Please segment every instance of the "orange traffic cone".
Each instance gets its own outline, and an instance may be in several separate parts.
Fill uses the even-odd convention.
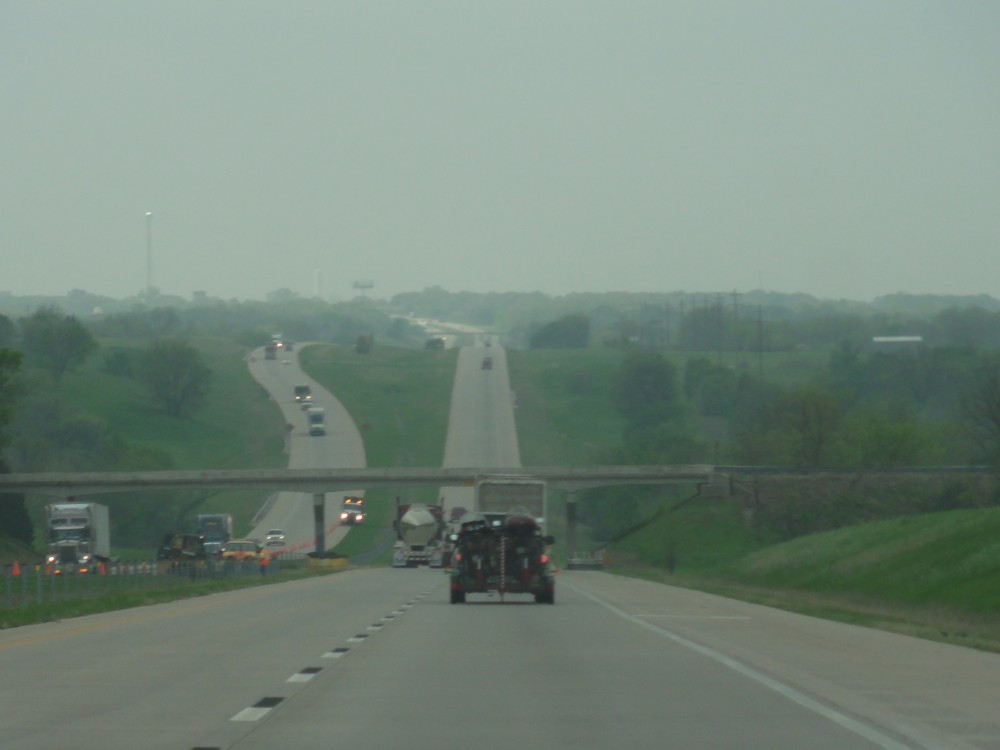
[[[19,576],[20,574],[20,570],[18,561],[14,560],[12,567],[12,575],[15,576]]]

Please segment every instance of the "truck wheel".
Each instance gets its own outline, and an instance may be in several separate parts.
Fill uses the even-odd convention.
[[[465,596],[465,592],[456,590],[451,590],[450,594],[451,594],[450,600],[452,604],[464,603],[466,598]]]

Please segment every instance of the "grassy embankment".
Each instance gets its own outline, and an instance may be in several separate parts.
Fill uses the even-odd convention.
[[[736,499],[701,500],[675,512],[652,517],[646,526],[611,545],[613,571],[693,587],[825,617],[849,621],[975,647],[1000,650],[1000,596],[994,582],[1000,578],[1000,510],[956,511],[855,526],[773,545],[745,525]],[[454,367],[454,352],[421,352],[378,347],[369,356],[327,346],[307,349],[300,356],[311,374],[336,393],[358,423],[366,442],[368,466],[440,465]],[[606,455],[618,445],[622,421],[608,398],[621,354],[612,350],[509,352],[512,383],[520,403],[516,413],[522,462],[528,466],[606,462]],[[281,417],[245,374],[239,351],[219,345],[213,349],[224,360],[218,364],[216,386],[228,394],[188,426],[160,425],[139,394],[112,394],[108,382],[102,383],[99,373],[82,374],[74,385],[83,404],[98,396],[84,387],[84,376],[105,401],[103,414],[122,412],[114,421],[127,426],[130,439],[149,440],[174,455],[179,468],[238,466],[239,457],[248,455],[243,441],[248,437],[270,448],[250,465],[284,465],[280,452]],[[396,492],[370,492],[369,525],[354,530],[340,551],[353,554],[370,548],[386,533]],[[258,500],[225,499],[225,509],[249,519]],[[562,499],[553,492],[549,519],[557,536],[565,534],[561,528]],[[415,493],[409,499],[434,500]]]
[[[435,351],[403,349],[376,345],[368,354],[361,355],[348,348],[329,346],[311,346],[300,351],[299,361],[306,372],[337,396],[357,424],[364,440],[367,466],[372,467],[415,466],[442,466],[449,408],[457,355],[455,350]],[[397,496],[403,502],[436,502],[436,488],[402,488],[395,489],[373,489],[366,493],[367,523],[353,529],[335,550],[350,557],[391,542],[391,525]],[[383,563],[391,560],[391,547],[386,547],[376,562]]]
[[[944,512],[858,525],[775,544],[744,522],[738,498],[699,500],[673,513],[666,510],[677,498],[669,497],[644,527],[610,544],[613,572],[704,590],[810,614],[1000,652],[1000,508]],[[511,379],[519,395],[518,425],[523,457],[534,463],[574,463],[596,461],[617,442],[622,425],[607,397],[620,354],[606,351],[579,352],[511,352]],[[765,375],[776,363],[765,362]]]
[[[225,340],[202,340],[197,343],[213,373],[210,396],[205,406],[191,419],[170,418],[153,408],[140,383],[105,373],[100,352],[79,371],[66,376],[59,390],[60,396],[73,403],[83,415],[112,427],[127,442],[165,452],[176,469],[223,468],[276,468],[288,465],[283,449],[284,419],[263,390],[250,376],[243,360],[244,349]],[[311,574],[304,567],[285,562],[282,572],[263,579],[253,577],[197,581],[182,584],[165,577],[162,586],[123,591],[92,598],[3,609],[0,628],[127,608],[247,586],[267,585]],[[266,498],[266,493],[249,491],[221,491],[209,494],[191,513],[203,512],[232,512],[237,533],[246,533],[253,517]],[[41,561],[40,540],[33,550],[0,537],[0,563]],[[113,546],[112,554],[123,559],[148,560],[154,556],[155,549]],[[43,506],[53,500],[44,496],[29,496],[28,505],[36,527],[40,528]],[[138,501],[157,503],[158,493],[153,492]]]
[[[686,560],[681,552],[675,574],[669,574],[665,567],[642,562],[638,551],[658,535],[682,536],[702,514],[692,513],[687,519],[677,516],[672,530],[665,530],[666,524],[655,524],[615,546],[615,556],[623,562],[615,566],[615,572],[712,592],[798,612],[991,651],[1000,651],[1000,541],[1000,508],[952,511],[898,518],[814,534],[739,554],[741,532],[735,528],[723,535],[721,526],[707,536],[713,539],[717,557]]]
[[[230,468],[277,468],[288,464],[283,451],[283,419],[263,390],[248,374],[241,347],[223,340],[200,340],[199,347],[213,373],[208,402],[190,419],[173,418],[154,408],[142,385],[134,380],[113,376],[105,371],[100,350],[79,370],[67,375],[57,390],[58,395],[87,418],[107,426],[127,443],[167,454],[175,469]],[[192,508],[190,523],[197,512],[228,512],[233,514],[237,533],[246,533],[253,516],[266,498],[265,493],[250,491],[201,492],[203,500]],[[113,537],[112,554],[123,559],[150,559],[155,549],[120,546]],[[42,527],[44,505],[53,501],[50,496],[28,496],[28,509],[37,530]],[[25,549],[6,543],[0,545],[0,561],[8,562],[17,557],[24,561]],[[41,558],[41,540],[36,539],[32,555]],[[156,503],[159,494],[152,492],[140,502]],[[128,346],[128,342],[101,342],[108,345]]]
[[[282,562],[281,573],[270,572],[265,578],[253,575],[179,582],[175,576],[160,576],[153,580],[144,581],[133,589],[105,591],[86,597],[34,604],[20,604],[10,607],[4,607],[0,599],[0,629],[52,621],[161,603],[255,586],[271,585],[317,575],[324,572],[309,569],[303,561]]]
[[[175,469],[226,469],[279,468],[287,465],[287,457],[283,451],[283,420],[279,411],[249,373],[243,358],[246,352],[237,344],[222,339],[200,339],[195,341],[213,375],[208,400],[191,418],[180,419],[168,416],[154,407],[142,385],[137,381],[113,376],[105,373],[100,352],[78,373],[66,377],[59,392],[84,412],[98,417],[113,427],[127,442],[167,453]],[[235,534],[244,534],[251,528],[251,520],[266,498],[263,492],[226,490],[200,493],[204,498],[191,512],[189,520],[192,527],[196,513],[212,512],[233,514]],[[114,548],[113,553],[126,559],[143,558],[154,553],[151,549]],[[40,522],[40,508],[49,499],[33,499],[31,506]],[[156,493],[149,493],[148,502],[156,502]],[[121,346],[126,342],[110,342]]]

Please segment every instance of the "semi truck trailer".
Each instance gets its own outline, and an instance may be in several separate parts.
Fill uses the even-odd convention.
[[[70,573],[91,572],[110,559],[110,529],[109,512],[107,506],[95,503],[81,503],[72,502],[45,505],[47,552],[47,567],[53,573]]]

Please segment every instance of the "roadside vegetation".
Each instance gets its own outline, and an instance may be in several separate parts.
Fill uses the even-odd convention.
[[[246,350],[230,341],[201,337],[195,349],[215,379],[207,400],[191,418],[178,418],[151,403],[144,385],[118,368],[109,371],[106,359],[95,356],[64,377],[58,389],[39,388],[27,391],[11,428],[10,462],[20,471],[80,471],[282,467],[288,462],[283,450],[283,419],[268,397],[249,375],[243,359]],[[109,506],[113,520],[113,554],[124,559],[149,559],[166,533],[191,528],[198,512],[233,512],[237,528],[247,528],[262,500],[259,493],[244,491],[160,491],[141,493],[115,493],[93,496],[92,500]],[[140,342],[103,341],[106,351],[137,358],[144,352]],[[33,529],[42,528],[42,507],[53,499],[32,495],[25,505]],[[40,550],[41,540],[32,535],[20,542]]]
[[[369,466],[440,465],[455,362],[455,351],[426,351],[419,331],[404,314],[461,321],[504,332],[524,465],[705,463],[730,467],[734,492],[726,497],[694,497],[692,488],[608,488],[577,493],[580,550],[607,554],[611,570],[960,644],[999,650],[1000,602],[991,583],[1000,575],[998,466],[1000,450],[1000,303],[990,299],[889,297],[871,304],[822,302],[801,296],[764,295],[752,300],[688,299],[674,295],[453,295],[438,289],[397,297],[386,310],[370,302],[337,306],[279,295],[268,304],[118,310],[81,329],[74,317],[53,308],[20,323],[0,315],[0,427],[7,466],[15,471],[283,467],[282,417],[247,373],[243,356],[278,330],[299,341],[324,340],[299,352],[304,367],[342,400],[363,433]],[[156,498],[108,496],[120,556],[148,556],[165,531],[182,530],[199,511],[231,512],[244,529],[263,500],[258,493],[165,493]],[[196,398],[184,408],[156,396],[148,377],[157,341],[182,343],[185,358],[193,353]],[[387,543],[394,501],[434,501],[433,490],[368,492],[368,523],[353,530],[338,552],[358,557]],[[0,522],[16,541],[0,542],[0,559],[40,548],[30,532],[45,498],[0,502]],[[883,466],[983,465],[978,474],[876,475]],[[552,492],[549,521],[563,560],[565,497]],[[761,477],[740,472],[741,465],[783,466],[801,472]],[[46,341],[66,341],[63,357],[45,350]],[[887,347],[872,347],[872,336],[895,336]],[[65,338],[51,336],[51,328],[66,324]]]
[[[329,574],[326,570],[309,568],[304,561],[283,561],[280,572],[271,572],[265,577],[250,575],[232,577],[178,581],[175,577],[167,576],[143,577],[142,586],[127,590],[96,593],[92,596],[80,596],[59,601],[10,606],[0,606],[0,629],[42,622],[46,622],[173,601],[180,599],[213,594],[227,591],[293,581],[315,576]]]

